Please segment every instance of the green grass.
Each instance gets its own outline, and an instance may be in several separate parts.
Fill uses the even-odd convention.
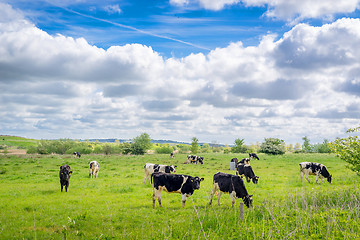
[[[259,184],[246,183],[247,190],[254,197],[254,206],[250,209],[246,209],[242,221],[239,211],[239,204],[242,200],[237,200],[236,207],[232,208],[229,194],[222,195],[220,208],[215,198],[212,207],[208,205],[213,175],[219,171],[230,173],[235,173],[229,170],[230,159],[234,157],[242,158],[247,155],[202,154],[205,158],[205,165],[185,165],[186,155],[178,155],[172,160],[168,155],[118,156],[83,155],[79,160],[69,155],[48,155],[0,156],[0,199],[2,206],[0,217],[0,239],[161,239],[350,239],[359,238],[360,228],[360,204],[359,177],[345,167],[343,162],[331,155],[325,154],[288,154],[281,156],[272,156],[260,155],[260,161],[255,160],[251,162],[256,175],[260,176]],[[181,195],[163,192],[162,199],[163,208],[152,208],[152,188],[149,183],[143,184],[144,174],[143,167],[146,162],[178,165],[177,172],[206,178],[201,186],[187,202],[185,208],[181,207]],[[301,183],[298,164],[302,161],[313,161],[325,164],[334,178],[332,186],[327,182],[315,184],[315,177],[310,177],[311,183]],[[61,192],[58,174],[59,167],[65,163],[71,166],[73,172],[68,192]],[[88,164],[92,159],[100,162],[100,170],[98,179],[88,179]]]
[[[11,136],[4,135],[0,135],[0,146],[4,146],[13,147],[19,148],[26,149],[31,146],[37,146],[39,140],[30,139],[21,137]]]

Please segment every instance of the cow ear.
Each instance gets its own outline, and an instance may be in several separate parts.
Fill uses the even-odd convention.
[[[249,195],[249,197],[252,197],[254,195]]]
[[[176,164],[174,167],[177,168]]]
[[[63,167],[64,166],[60,166],[60,171]]]
[[[200,181],[204,181],[204,178],[201,178]]]
[[[70,171],[70,174],[72,174],[72,171]]]

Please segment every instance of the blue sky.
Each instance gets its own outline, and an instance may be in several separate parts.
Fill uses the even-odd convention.
[[[345,135],[346,129],[359,125],[360,111],[360,30],[359,10],[360,0],[307,0],[299,1],[277,0],[199,0],[135,1],[84,1],[50,0],[46,1],[0,0],[0,112],[0,134],[16,135],[40,139],[69,138],[133,138],[145,132],[155,139],[166,139],[189,142],[196,136],[200,142],[214,142],[233,145],[235,139],[243,138],[247,144],[261,142],[268,137],[277,137],[289,144],[302,143],[302,137],[307,136],[312,143],[321,142],[325,139],[331,140]]]

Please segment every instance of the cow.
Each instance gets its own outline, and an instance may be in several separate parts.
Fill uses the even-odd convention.
[[[170,158],[174,158],[175,156],[173,152],[170,153]]]
[[[174,169],[178,166],[170,165],[163,165],[148,163],[146,163],[144,167],[145,172],[144,183],[145,184],[147,179],[148,179],[150,183],[150,177],[152,173],[157,172],[171,173],[171,172],[175,173],[176,171],[176,169]]]
[[[196,164],[200,163],[203,164],[203,162],[204,158],[199,156],[193,155],[188,155],[187,162],[186,160],[185,164],[192,163]]]
[[[244,175],[246,179],[247,182],[250,182],[251,179],[254,184],[256,184],[258,183],[259,176],[255,176],[254,172],[251,166],[250,165],[242,164],[241,163],[237,165],[236,170],[236,175],[240,175],[238,176]]]
[[[151,183],[153,183],[153,207],[155,207],[156,198],[157,199],[160,207],[162,207],[161,200],[162,189],[169,193],[180,193],[182,196],[182,207],[185,207],[186,199],[191,196],[194,192],[196,190],[200,188],[200,182],[204,180],[204,178],[199,178],[198,176],[194,177],[187,175],[173,174],[158,172],[154,172],[151,176]]]
[[[249,158],[254,158],[258,160],[259,160],[259,158],[256,153],[249,153]]]
[[[330,184],[332,183],[332,176],[328,171],[325,165],[319,163],[307,162],[301,162],[299,165],[300,169],[301,181],[303,180],[304,174],[306,179],[310,184],[310,182],[308,178],[309,175],[316,175],[316,184],[320,176],[322,183],[325,177]]]
[[[230,162],[235,162],[235,167],[238,163],[240,161],[236,158],[232,158]]]
[[[62,166],[60,166],[60,169],[59,173],[61,188],[61,193],[63,190],[64,185],[65,187],[65,191],[67,192],[69,184],[69,180],[71,176],[72,172],[70,166],[69,166],[66,164]]]
[[[250,165],[250,158],[244,158],[237,163],[240,164]]]
[[[245,187],[245,185],[243,181],[240,176],[233,175],[225,173],[219,172],[218,172],[214,175],[213,180],[213,188],[211,192],[210,200],[209,204],[211,205],[212,203],[212,199],[214,194],[219,190],[218,199],[218,204],[220,207],[220,198],[222,193],[229,193],[231,198],[232,206],[233,207],[235,203],[236,198],[242,198],[243,201],[245,205],[249,208],[252,204],[253,198],[252,200],[252,195],[249,195]]]
[[[90,169],[90,171],[89,175],[92,179],[95,174],[96,179],[97,178],[99,170],[99,163],[96,161],[91,161],[89,165]]]
[[[78,152],[74,152],[73,155],[76,157],[80,158],[81,156],[82,155]]]

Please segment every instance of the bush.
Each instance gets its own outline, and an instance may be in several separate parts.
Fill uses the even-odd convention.
[[[172,153],[174,149],[172,149],[174,148],[166,144],[164,145],[162,145],[155,148],[155,152],[159,154],[168,154]]]
[[[286,150],[284,141],[277,138],[265,138],[265,142],[262,143],[260,147],[260,151],[259,152],[267,154],[276,155],[280,155],[285,154]]]

